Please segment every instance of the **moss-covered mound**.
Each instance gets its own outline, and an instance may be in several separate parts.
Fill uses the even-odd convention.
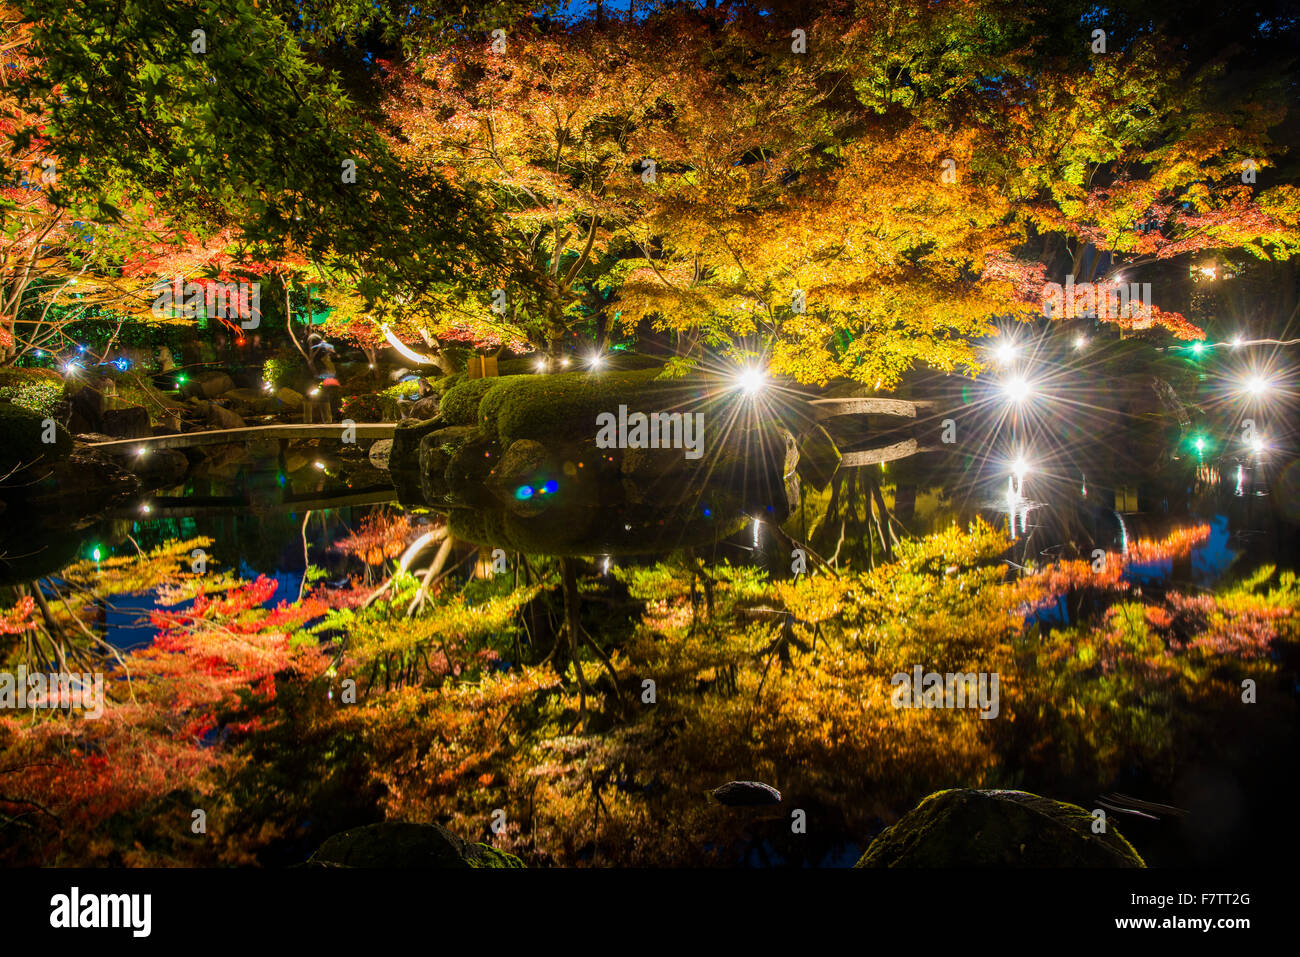
[[[891,827],[878,835],[856,867],[1145,867],[1145,863],[1130,844],[1108,822],[1105,833],[1093,833],[1093,817],[1083,808],[1020,791],[953,789],[933,793]]]
[[[470,843],[462,840],[440,825],[393,822],[386,822],[351,829],[328,838],[308,862],[317,866],[367,868],[523,868],[523,863],[518,858],[481,843]]]
[[[12,403],[0,403],[0,475],[6,474],[14,468],[64,459],[72,452],[73,440],[67,431],[48,416]],[[53,442],[43,441],[47,436],[53,438]]]
[[[589,439],[596,431],[596,417],[602,413],[616,414],[620,405],[627,405],[630,412],[698,410],[705,396],[705,385],[699,380],[660,380],[658,368],[637,371],[577,372],[538,376],[523,376],[496,380],[498,384],[486,392],[479,408],[479,424],[506,445],[521,438],[546,441]]]
[[[440,413],[449,423],[457,425],[474,425],[478,423],[480,403],[486,393],[500,384],[527,377],[521,376],[510,376],[474,379],[464,379],[450,387],[443,395]]]

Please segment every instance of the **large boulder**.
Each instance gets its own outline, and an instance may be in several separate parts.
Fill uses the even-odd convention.
[[[516,493],[522,486],[540,487],[549,479],[547,449],[540,443],[530,440],[518,440],[510,445],[503,454],[488,478],[488,485],[496,496],[508,507],[525,514],[535,511],[540,503],[533,500],[539,496],[521,500]]]
[[[892,826],[878,835],[855,867],[1144,867],[1145,863],[1135,850],[1108,822],[1104,833],[1093,833],[1093,816],[1080,807],[1021,791],[954,789],[934,792]]]
[[[231,403],[234,410],[242,416],[270,415],[279,412],[281,408],[281,403],[277,398],[264,391],[248,388],[237,388],[228,391],[222,398]]]
[[[419,398],[408,407],[407,412],[409,417],[419,420],[429,419],[439,415],[441,402],[437,395],[430,395]]]
[[[138,405],[129,405],[124,407],[105,409],[102,414],[103,432],[117,439],[150,437],[153,433],[148,410]]]
[[[199,411],[204,415],[207,427],[213,430],[238,429],[246,427],[246,422],[241,416],[229,409],[225,408],[216,402],[202,402],[199,407]]]
[[[389,473],[400,503],[409,506],[420,506],[426,504],[421,489],[421,474],[419,460],[419,447],[421,439],[431,432],[443,427],[446,423],[438,418],[427,420],[404,419],[396,424],[393,435],[388,465]]]
[[[381,439],[374,442],[368,450],[367,456],[370,464],[376,469],[387,471],[389,468],[393,443],[393,439]]]
[[[421,489],[425,502],[431,505],[445,502],[450,490],[446,477],[446,472],[453,456],[467,440],[477,432],[470,426],[451,426],[430,431],[419,440],[417,454]]]
[[[188,380],[181,386],[180,393],[183,398],[198,398],[211,399],[222,395],[235,387],[233,380],[227,373],[218,371],[208,371],[197,374]]]
[[[720,804],[730,806],[763,806],[780,804],[782,799],[779,791],[771,786],[758,781],[731,781],[713,790],[710,795]]]
[[[523,863],[516,857],[485,844],[465,842],[440,825],[394,822],[386,822],[351,829],[329,837],[308,862],[316,866],[366,868],[523,868]]]

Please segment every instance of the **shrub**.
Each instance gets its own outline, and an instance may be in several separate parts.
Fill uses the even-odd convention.
[[[12,367],[0,369],[0,402],[6,402],[39,414],[43,417],[55,416],[59,404],[65,397],[66,389],[63,379],[56,373],[49,369]]]
[[[515,380],[525,377],[508,377],[506,379],[494,378],[467,379],[452,387],[444,394],[441,404],[441,414],[449,423],[461,425],[479,425],[479,404],[487,391],[502,382]]]
[[[292,387],[302,376],[301,364],[297,359],[284,356],[276,356],[265,360],[262,371],[263,380],[270,383],[277,389],[284,387]]]
[[[387,408],[383,397],[375,394],[363,394],[348,396],[342,403],[340,409],[341,418],[348,419],[358,422],[376,422],[385,421]]]
[[[657,381],[658,367],[640,371],[603,372],[597,375],[586,372],[525,376],[488,380],[496,385],[479,413],[480,424],[494,428],[504,448],[517,439],[527,438],[544,441],[567,438],[594,437],[596,416],[603,412],[616,413],[620,404],[627,404],[630,410],[649,412],[684,408],[703,397],[704,385],[676,380]]]

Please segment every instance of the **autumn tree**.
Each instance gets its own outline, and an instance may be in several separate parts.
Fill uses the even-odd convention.
[[[400,135],[395,149],[408,163],[481,188],[490,201],[503,255],[483,269],[472,297],[443,296],[410,305],[435,335],[471,335],[492,342],[559,350],[577,327],[590,322],[598,339],[609,331],[610,291],[618,286],[619,261],[632,240],[630,227],[639,216],[640,186],[655,182],[657,164],[662,164],[667,106],[687,93],[679,88],[683,77],[693,76],[687,49],[667,30],[650,30],[620,22],[601,27],[586,21],[568,29],[510,33],[484,43],[475,37],[417,60],[398,78],[388,109]]]

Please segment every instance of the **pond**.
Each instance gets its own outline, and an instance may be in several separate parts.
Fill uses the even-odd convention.
[[[436,509],[404,492],[359,449],[341,453],[317,443],[204,454],[173,487],[154,490],[81,527],[61,529],[51,553],[12,578],[60,580],[58,563],[133,555],[172,541],[208,538],[201,561],[249,580],[263,576],[275,582],[263,606],[291,603],[312,588],[344,588],[372,571],[364,557],[338,546],[375,516],[407,516],[413,530],[433,529],[446,515],[453,542],[445,576],[452,587],[489,576],[494,550],[581,558],[606,578],[613,569],[645,568],[682,553],[712,569],[724,565],[761,569],[772,580],[794,581],[803,548],[840,569],[866,569],[890,562],[902,539],[929,535],[979,519],[1007,532],[1003,562],[1010,574],[1064,560],[1094,561],[1104,553],[1127,555],[1132,544],[1191,526],[1205,526],[1205,536],[1180,557],[1134,561],[1123,577],[1138,592],[1177,589],[1199,594],[1246,578],[1263,565],[1300,569],[1294,500],[1300,462],[1279,448],[1266,455],[1222,454],[1210,460],[1175,441],[1156,462],[1148,451],[1139,462],[1106,428],[1049,442],[1040,428],[1033,442],[1000,439],[997,422],[977,425],[979,400],[935,388],[912,423],[870,414],[824,420],[843,457],[832,477],[752,474],[740,485],[724,476],[662,504],[650,497],[603,507],[589,493],[528,511],[485,499]],[[1282,728],[1274,738],[1242,744],[1249,758],[1227,765],[1190,751],[1164,756],[1177,770],[1158,779],[1138,764],[1103,782],[1088,779],[1088,770],[1040,780],[1006,764],[990,770],[985,786],[1013,786],[1092,807],[1103,790],[1137,796],[1163,813],[1122,810],[1124,831],[1152,864],[1222,863],[1240,859],[1283,814],[1295,771],[1274,749],[1294,745],[1294,730]],[[843,866],[853,864],[874,835],[908,806],[881,806],[872,832],[823,833],[796,856],[759,820],[728,853],[745,866]],[[103,595],[92,627],[119,651],[147,646],[156,631],[147,616],[165,606],[155,592]],[[1038,635],[1071,626],[1080,608],[1063,598],[1026,615]],[[41,533],[41,518],[31,518],[8,528],[5,552]],[[982,436],[973,446],[944,442],[942,432],[954,422]],[[518,666],[509,653],[498,664],[507,673]]]

